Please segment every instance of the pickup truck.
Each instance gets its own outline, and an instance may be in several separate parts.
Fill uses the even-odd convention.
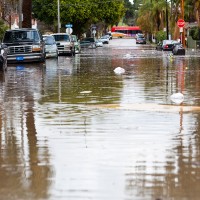
[[[71,55],[71,56],[75,55],[75,50],[74,43],[72,39],[72,36],[66,33],[54,33],[50,35],[54,36],[57,46],[58,50],[58,55],[67,54]]]

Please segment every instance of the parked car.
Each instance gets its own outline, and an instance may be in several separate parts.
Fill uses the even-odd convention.
[[[72,56],[73,55],[75,55],[75,50],[74,43],[73,43],[71,35],[70,35],[66,33],[55,33],[50,35],[54,36],[57,46],[58,50],[58,55],[63,55],[64,53],[64,55],[68,54]]]
[[[172,51],[173,55],[185,55],[185,49],[181,43],[175,43]]]
[[[136,44],[146,44],[146,39],[143,34],[137,34],[136,37]]]
[[[1,71],[5,71],[7,68],[7,46],[0,44],[0,69]]]
[[[80,41],[78,40],[76,35],[71,35],[72,39],[72,42],[74,42],[75,53],[77,54],[81,52],[81,50]]]
[[[8,49],[7,54],[7,61],[10,62],[44,62],[45,58],[45,44],[42,36],[39,30],[30,28],[20,28],[22,29],[18,29],[8,30],[6,31],[3,37],[2,43],[7,46]]]
[[[97,48],[96,43],[96,39],[92,37],[87,37],[83,39],[80,41],[80,44],[81,48]]]
[[[156,46],[156,50],[162,50],[162,42],[158,42]]]
[[[102,36],[99,40],[102,41],[103,44],[109,44],[109,36],[107,35]]]
[[[112,36],[111,32],[109,32],[105,34],[109,36],[109,40],[112,40]]]
[[[118,32],[112,32],[111,35],[112,33],[112,38],[122,38],[126,37],[126,34]]]
[[[57,57],[58,55],[58,51],[55,39],[54,38],[52,35],[43,35],[43,37],[45,44],[45,48],[46,58],[53,57]]]
[[[96,40],[96,47],[103,47],[103,42],[100,40]]]
[[[176,40],[163,40],[163,41],[157,44],[156,49],[159,50],[168,51],[172,51],[174,47],[174,45],[180,43]]]

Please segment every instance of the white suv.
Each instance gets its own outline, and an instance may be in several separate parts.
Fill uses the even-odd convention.
[[[71,35],[70,35],[66,33],[55,33],[50,35],[54,36],[57,46],[58,50],[58,55],[64,54],[75,55],[75,51],[74,42],[73,43],[72,39]]]

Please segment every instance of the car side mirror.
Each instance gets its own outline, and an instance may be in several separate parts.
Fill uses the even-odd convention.
[[[3,44],[1,44],[0,47],[2,49],[7,48],[7,45]]]

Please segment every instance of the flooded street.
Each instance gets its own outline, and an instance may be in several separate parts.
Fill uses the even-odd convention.
[[[156,51],[154,46],[146,45],[136,45],[134,39],[112,39],[108,45],[94,49],[85,49],[74,57],[61,56],[57,59],[47,59],[45,64],[34,63],[9,65],[8,69],[5,74],[0,73],[0,131],[0,144],[1,148],[0,159],[0,200],[7,200],[199,200],[200,196],[200,66],[200,52],[195,50],[188,50],[185,56],[171,56],[169,52]],[[180,92],[184,95],[184,101],[180,104],[171,100],[170,95]],[[125,69],[125,74],[117,74],[113,71],[118,67]]]

